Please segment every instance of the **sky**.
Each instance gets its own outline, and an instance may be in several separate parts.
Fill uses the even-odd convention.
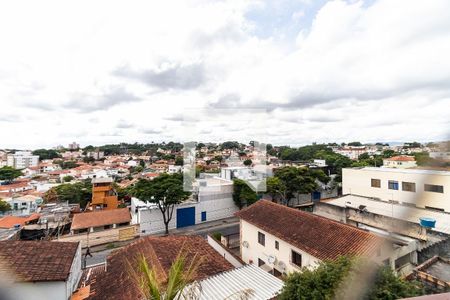
[[[315,142],[337,142],[438,141],[448,139],[450,129],[450,0],[382,0],[378,1],[268,0],[118,1],[112,0],[84,1],[32,1],[17,0],[0,2],[0,148],[32,149],[62,145],[75,141],[83,146],[122,142],[207,141],[237,140],[243,142],[254,140],[276,144],[300,145]]]

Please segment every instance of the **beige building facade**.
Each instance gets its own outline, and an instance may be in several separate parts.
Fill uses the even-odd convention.
[[[355,168],[343,169],[343,194],[350,194],[375,198],[385,201],[391,201],[415,207],[433,209],[450,212],[450,171],[443,171],[412,169],[378,168],[367,167],[365,168]]]

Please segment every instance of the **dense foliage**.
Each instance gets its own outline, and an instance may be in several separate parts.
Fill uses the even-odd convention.
[[[325,184],[326,184],[330,181],[330,177],[325,174],[322,170],[318,169],[288,167],[284,167],[276,170],[273,178],[268,178],[266,183],[267,187],[267,193],[273,197],[271,198],[277,198],[287,205],[289,205],[289,200],[293,198],[298,194],[308,194],[318,189],[318,185],[316,179]]]
[[[9,183],[11,182],[18,177],[23,175],[21,171],[12,167],[8,166],[3,166],[5,167],[0,168],[0,181],[5,181]]]
[[[32,152],[33,155],[38,155],[40,160],[52,159],[61,157],[59,153],[56,151],[52,149],[37,149]]]
[[[257,198],[257,193],[252,189],[249,186],[244,180],[238,179],[237,178],[233,180],[233,200],[236,205],[240,209],[244,207],[252,204],[256,202],[258,197]]]
[[[91,199],[92,197],[92,187],[91,180],[88,179],[81,182],[72,183],[65,183],[54,187],[49,190],[44,196],[44,200],[47,202],[53,202],[58,201],[60,202],[67,201],[70,203],[76,203],[80,204],[80,207],[84,208]]]
[[[5,212],[11,210],[11,208],[10,204],[5,201],[4,201],[0,199],[0,212]]]
[[[318,267],[312,270],[305,267],[299,272],[292,273],[288,276],[282,291],[278,299],[282,300],[307,299],[368,299],[372,300],[379,299],[395,299],[420,295],[424,292],[421,285],[416,282],[410,282],[405,280],[394,274],[392,270],[386,266],[381,267],[365,261],[353,259],[346,257],[341,257],[333,261],[329,261],[321,262]]]

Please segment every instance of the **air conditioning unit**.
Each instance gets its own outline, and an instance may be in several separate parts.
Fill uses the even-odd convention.
[[[242,244],[243,247],[248,248],[249,246],[249,245],[248,241],[243,241]]]
[[[277,264],[279,268],[283,271],[287,270],[286,269],[286,265],[283,261],[279,261]]]

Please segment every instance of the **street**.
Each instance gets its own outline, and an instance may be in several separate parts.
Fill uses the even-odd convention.
[[[177,235],[200,235],[206,238],[207,235],[212,233],[219,232],[225,235],[234,234],[239,233],[239,219],[235,217],[230,218],[208,222],[203,223],[192,226],[170,230],[170,234]],[[108,255],[113,251],[119,249],[124,246],[111,249],[104,249],[105,247],[96,247],[93,249],[91,248],[92,257],[87,256],[86,261],[86,266],[89,266],[105,262]],[[86,254],[86,249],[82,249],[83,256],[85,252]],[[96,252],[95,249],[103,249]],[[163,234],[156,234],[161,236]],[[133,240],[128,241],[132,242]]]

